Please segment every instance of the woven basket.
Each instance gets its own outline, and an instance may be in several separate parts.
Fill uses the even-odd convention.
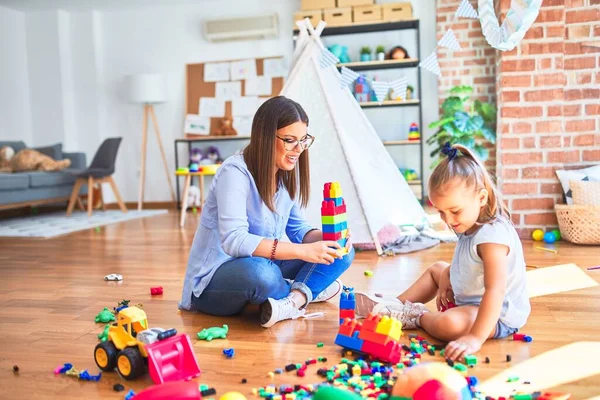
[[[573,204],[577,205],[587,205],[600,206],[600,182],[590,181],[580,181],[570,180],[570,188],[572,191]]]
[[[567,241],[577,244],[600,245],[600,206],[574,205],[555,205],[555,209],[560,229],[561,235]]]

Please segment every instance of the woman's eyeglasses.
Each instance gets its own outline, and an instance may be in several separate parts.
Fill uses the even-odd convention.
[[[300,140],[289,138],[283,138],[276,135],[276,137],[284,142],[284,146],[286,151],[291,151],[300,145],[302,150],[308,149],[313,143],[315,139],[312,135],[307,135]]]

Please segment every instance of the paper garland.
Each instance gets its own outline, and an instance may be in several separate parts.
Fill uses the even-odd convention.
[[[456,19],[457,18],[461,17],[466,18],[476,19],[478,18],[478,14],[477,12],[468,0],[462,0],[462,1],[455,14]]]
[[[389,93],[390,83],[385,81],[372,81],[371,84],[376,96],[379,103],[382,103],[385,99],[386,98],[388,93]]]
[[[342,88],[343,88],[349,85],[355,81],[361,75],[356,72],[346,67],[342,67],[341,70],[340,83]]]
[[[500,27],[495,11],[493,0],[478,0],[479,17],[481,22],[483,34],[490,45],[495,48],[502,51],[511,51],[519,44],[539,14],[540,8],[542,4],[542,0],[512,0],[510,9],[505,20]]]
[[[332,53],[328,50],[327,49],[323,49],[321,56],[320,64],[321,68],[326,68],[335,65],[339,63],[339,59]]]
[[[442,46],[451,50],[460,50],[462,49],[452,29],[449,29],[438,43],[438,45]]]
[[[399,97],[403,100],[406,100],[406,96],[408,81],[407,77],[403,77],[398,79],[397,79],[389,83],[390,86],[394,92],[395,97]]]
[[[435,51],[429,55],[426,59],[419,64],[420,67],[425,69],[431,72],[440,77],[441,77],[441,71],[438,60],[436,51]]]

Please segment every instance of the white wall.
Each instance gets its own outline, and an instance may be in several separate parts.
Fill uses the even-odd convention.
[[[293,49],[292,34],[293,13],[299,8],[299,0],[205,0],[198,2],[163,3],[154,1],[155,6],[134,8],[114,7],[108,9],[59,11],[55,9],[22,13],[6,10],[21,17],[21,24],[10,30],[20,32],[28,52],[21,56],[21,64],[4,62],[7,44],[0,38],[0,67],[3,71],[0,83],[22,70],[20,80],[25,81],[12,92],[27,93],[27,79],[31,87],[31,102],[28,96],[18,107],[19,113],[34,116],[27,118],[11,117],[22,125],[33,126],[28,130],[33,145],[63,142],[66,151],[86,151],[89,161],[103,139],[114,136],[123,136],[115,178],[125,201],[136,201],[140,158],[142,119],[142,107],[127,103],[124,94],[124,79],[126,75],[146,72],[163,74],[167,81],[168,103],[154,106],[167,155],[170,171],[175,170],[173,140],[182,137],[185,93],[185,65],[189,63],[281,55],[290,57]],[[202,20],[209,19],[268,14],[278,12],[280,23],[280,37],[276,39],[216,44],[208,43],[202,36]],[[156,140],[150,130],[147,162],[146,201],[168,201],[170,197]],[[414,2],[415,14],[421,18],[421,55],[425,58],[435,47],[435,29],[434,0]],[[424,107],[424,126],[437,117],[437,82],[431,74],[423,70],[423,102],[436,107]],[[416,162],[409,151],[399,149],[400,154],[393,153],[399,164]],[[224,155],[232,154],[242,143],[217,143]],[[382,110],[373,112],[378,121],[394,122],[398,118]],[[368,35],[346,36],[359,46]],[[405,125],[411,123],[415,116],[407,115],[402,117]],[[0,89],[0,104],[7,104],[7,98]],[[0,132],[8,124],[0,120]],[[107,201],[113,200],[106,189]],[[14,44],[11,52],[19,52]],[[404,109],[388,109],[404,113]]]
[[[28,71],[27,70],[27,59],[25,25],[25,15],[21,12],[0,6],[0,140],[23,140],[27,143],[32,143],[32,137]]]

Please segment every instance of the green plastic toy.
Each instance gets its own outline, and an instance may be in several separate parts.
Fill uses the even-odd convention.
[[[106,323],[110,322],[115,321],[115,317],[111,311],[106,307],[104,307],[104,308],[95,318],[95,322],[99,322]]]
[[[313,398],[315,400],[359,400],[363,398],[355,393],[350,392],[346,390],[341,390],[337,388],[331,387],[322,387],[318,389]]]
[[[214,339],[225,339],[227,335],[228,331],[228,326],[223,324],[223,327],[213,327],[206,329],[204,329],[196,334],[198,338],[200,340],[212,341]]]
[[[102,332],[97,336],[100,341],[104,342],[108,340],[108,333],[110,325],[111,324],[107,324]]]

